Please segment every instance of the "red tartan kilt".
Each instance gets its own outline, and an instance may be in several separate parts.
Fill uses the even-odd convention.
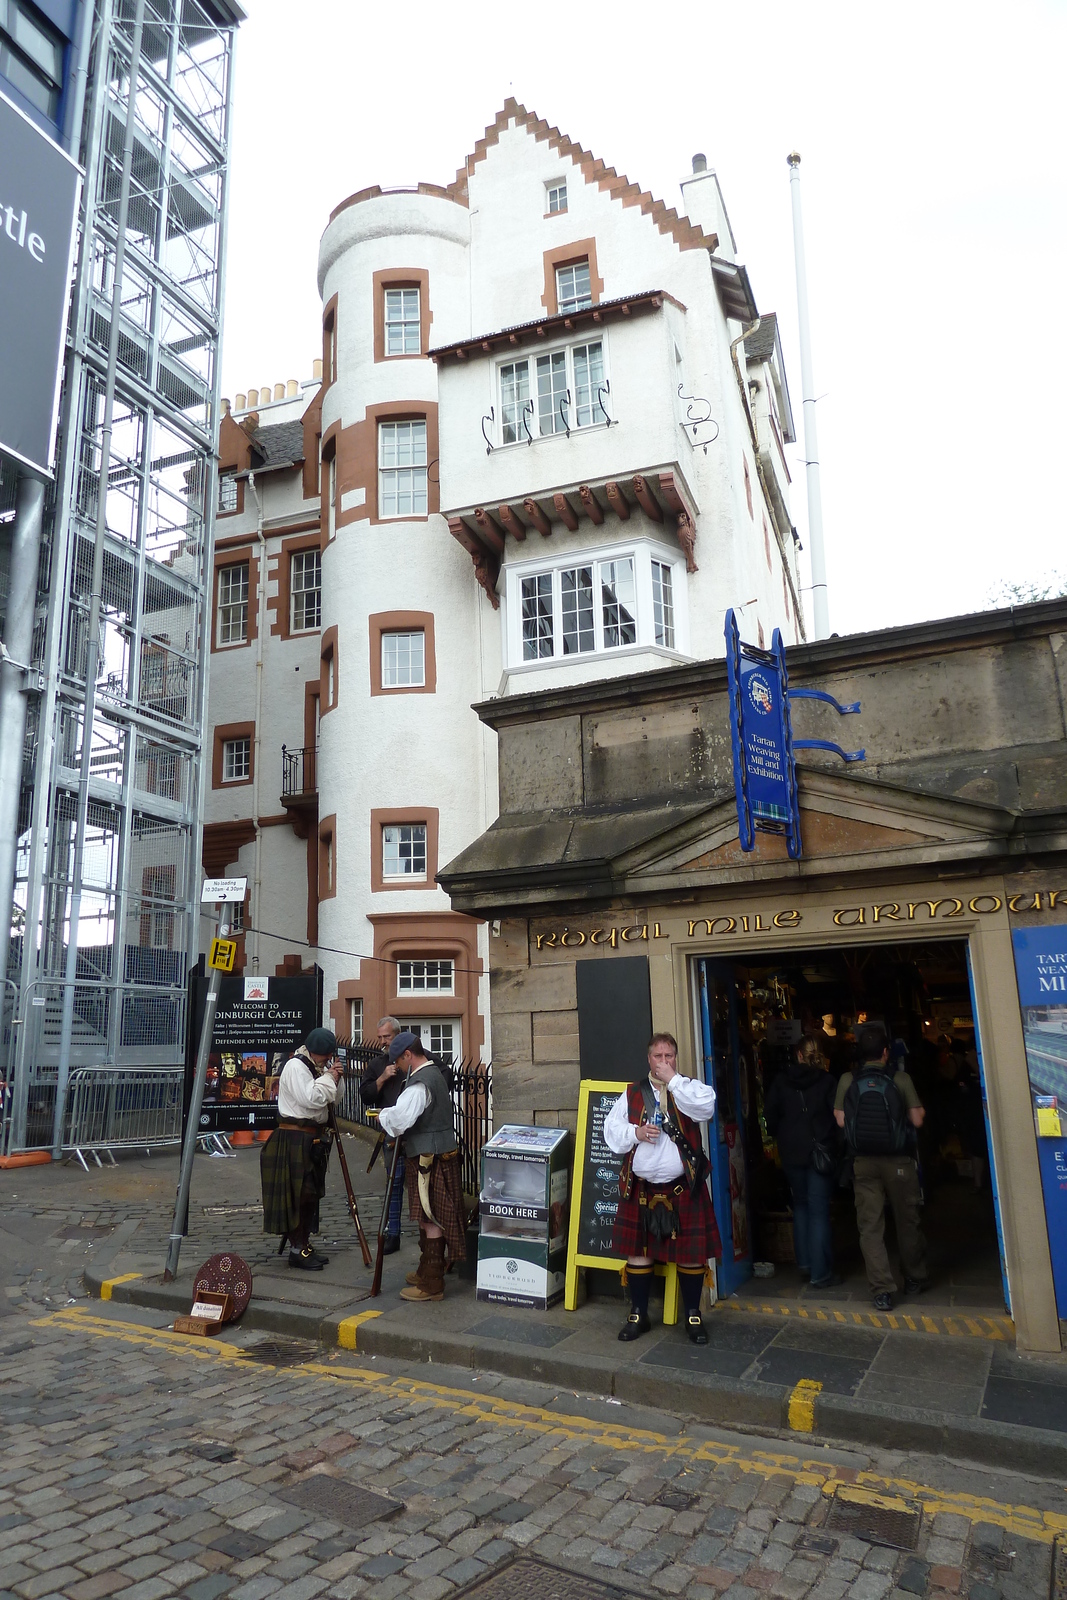
[[[635,1179],[630,1200],[620,1200],[613,1232],[613,1254],[624,1257],[646,1255],[657,1261],[693,1264],[721,1257],[722,1249],[713,1208],[706,1183],[700,1185],[693,1198],[684,1187],[680,1195],[671,1195],[679,1221],[677,1238],[664,1241],[642,1237],[642,1216],[638,1198],[643,1188],[650,1196],[657,1191],[643,1179]]]

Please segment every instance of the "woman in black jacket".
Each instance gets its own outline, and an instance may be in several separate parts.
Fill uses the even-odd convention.
[[[776,1078],[767,1093],[764,1110],[767,1128],[775,1139],[792,1194],[795,1259],[801,1274],[810,1275],[812,1288],[824,1289],[843,1281],[833,1270],[830,1205],[836,1182],[836,1173],[819,1171],[814,1160],[816,1143],[827,1152],[837,1152],[837,1133],[833,1113],[836,1084],[812,1039],[806,1038],[797,1044],[786,1071]]]

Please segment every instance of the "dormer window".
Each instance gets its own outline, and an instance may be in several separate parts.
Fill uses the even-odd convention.
[[[566,180],[557,180],[546,185],[546,216],[566,212],[568,208],[567,185]]]
[[[592,306],[591,283],[588,258],[556,268],[557,309],[559,315],[567,315]]]

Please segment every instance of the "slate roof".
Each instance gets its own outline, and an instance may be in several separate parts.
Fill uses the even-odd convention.
[[[253,449],[264,459],[253,470],[272,470],[297,464],[304,461],[303,423],[299,420],[257,427],[252,436]]]
[[[777,332],[777,319],[775,313],[765,313],[761,315],[758,328],[745,338],[744,345],[746,357],[753,361],[767,360],[773,357]]]

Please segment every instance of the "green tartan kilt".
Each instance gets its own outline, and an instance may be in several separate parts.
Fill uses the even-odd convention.
[[[300,1228],[302,1202],[306,1207],[313,1199],[314,1207],[310,1222],[310,1232],[319,1230],[319,1200],[325,1193],[326,1170],[330,1152],[330,1137],[325,1124],[321,1130],[276,1128],[262,1149],[260,1158],[263,1211],[263,1232],[282,1236]]]

